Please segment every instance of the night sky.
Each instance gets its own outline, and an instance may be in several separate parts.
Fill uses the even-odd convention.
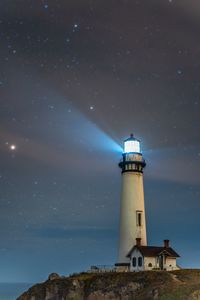
[[[117,256],[121,175],[118,167],[124,139],[132,132],[140,139],[147,164],[144,174],[146,213],[149,245],[161,245],[164,238],[169,238],[173,247],[182,256],[178,263],[184,267],[200,267],[200,186],[200,143],[199,139],[200,73],[200,3],[195,0],[46,0],[0,0],[0,190],[0,281],[18,281],[35,282],[46,279],[50,272],[57,272],[63,275],[84,270],[95,264],[115,264]]]

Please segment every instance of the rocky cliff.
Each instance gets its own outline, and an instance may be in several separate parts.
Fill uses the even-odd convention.
[[[174,300],[200,300],[200,270],[180,270],[178,271],[169,272],[163,271],[153,271],[134,273],[83,273],[64,278],[60,277],[55,274],[49,277],[47,281],[43,283],[35,285],[17,299],[18,300],[109,300]]]

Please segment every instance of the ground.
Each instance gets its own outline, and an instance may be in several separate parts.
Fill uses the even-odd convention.
[[[106,273],[83,273],[77,274],[64,278],[56,278],[34,286],[16,300],[109,300],[130,300],[134,299],[141,300],[200,300],[200,270],[192,270],[181,270],[169,272],[163,271],[150,271],[134,273],[118,273],[114,272]]]

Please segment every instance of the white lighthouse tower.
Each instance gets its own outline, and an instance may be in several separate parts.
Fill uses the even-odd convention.
[[[144,199],[143,178],[143,170],[146,164],[143,158],[140,147],[140,141],[138,140],[131,134],[129,138],[124,141],[124,151],[122,155],[122,159],[119,164],[122,174],[121,206],[120,209],[120,232],[119,249],[117,266],[122,268],[128,266],[131,260],[126,256],[130,250],[136,242],[136,238],[140,242],[142,246],[147,246],[145,211]]]

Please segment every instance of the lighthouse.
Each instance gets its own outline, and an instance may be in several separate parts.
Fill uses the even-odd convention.
[[[147,244],[146,228],[145,211],[144,196],[143,179],[143,170],[146,164],[143,158],[140,145],[140,141],[131,134],[129,138],[124,141],[124,150],[122,156],[119,166],[121,170],[122,178],[121,196],[120,213],[120,236],[119,240],[118,261],[116,266],[121,267],[125,267],[129,265],[131,259],[127,255],[132,247],[136,244],[136,240],[142,246],[146,246]]]

